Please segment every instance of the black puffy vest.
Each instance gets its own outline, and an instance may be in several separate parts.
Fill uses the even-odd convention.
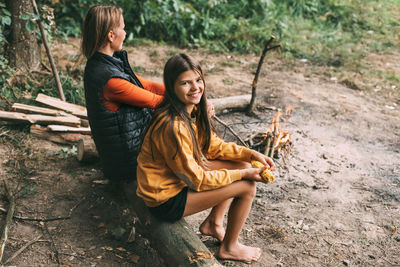
[[[84,75],[84,85],[87,111],[93,139],[102,162],[103,172],[106,178],[113,180],[129,180],[136,179],[137,156],[138,156],[142,136],[146,130],[152,115],[152,110],[147,108],[141,108],[128,105],[123,105],[116,111],[110,111],[106,109],[100,101],[103,88],[110,78],[122,78],[142,88],[144,88],[133,72],[129,64],[126,51],[115,52],[113,57],[97,52],[89,59],[86,65]]]

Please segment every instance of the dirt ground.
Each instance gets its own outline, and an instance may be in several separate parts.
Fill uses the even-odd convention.
[[[352,83],[346,82],[332,69],[310,65],[302,59],[286,65],[276,53],[268,54],[258,81],[257,109],[253,117],[241,112],[227,112],[217,115],[244,138],[267,129],[277,108],[284,110],[291,105],[294,109],[285,129],[292,133],[291,152],[275,160],[278,167],[275,183],[258,185],[256,198],[241,235],[242,243],[261,247],[263,252],[259,261],[250,266],[400,266],[400,107],[399,84],[388,85],[372,80],[367,85],[357,81],[358,74],[349,73]],[[24,127],[0,127],[0,178],[8,180],[12,191],[18,195],[16,202],[16,215],[31,218],[52,218],[71,215],[69,219],[49,221],[41,224],[36,221],[14,220],[5,249],[3,263],[19,249],[34,238],[40,238],[5,266],[49,266],[53,265],[76,266],[166,266],[151,247],[133,213],[120,193],[108,189],[98,165],[83,165],[77,162],[73,147],[62,146],[30,136]],[[127,47],[132,65],[137,73],[143,77],[161,82],[162,69],[165,62],[172,54],[185,51],[199,60],[205,72],[209,98],[243,94],[249,94],[258,60],[258,55],[213,54],[165,46],[143,45],[136,47]],[[400,54],[369,55],[370,64],[380,70],[400,76]],[[78,53],[77,46],[63,44],[55,52],[58,62],[77,67],[71,58]],[[206,212],[187,217],[188,222],[213,253],[217,248],[217,241],[200,235],[198,227]],[[224,127],[217,125],[218,132],[228,141],[237,141]],[[244,262],[220,261],[224,266],[248,266]],[[0,206],[5,209],[9,206],[2,186]],[[0,224],[4,223],[5,215],[1,215]],[[362,86],[348,86],[355,83]]]

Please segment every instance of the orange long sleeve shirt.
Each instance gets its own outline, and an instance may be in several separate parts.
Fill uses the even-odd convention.
[[[111,111],[117,111],[122,104],[126,104],[139,107],[145,107],[154,109],[156,106],[162,102],[165,91],[165,85],[143,79],[141,76],[136,75],[139,80],[142,84],[145,89],[141,88],[126,80],[121,78],[111,78],[103,88],[103,95],[101,100],[105,108]]]
[[[214,189],[230,184],[241,179],[240,170],[230,170],[226,169],[206,171],[195,161],[193,154],[193,143],[188,129],[182,121],[175,121],[174,130],[178,140],[178,145],[171,133],[162,122],[151,126],[144,139],[138,159],[137,179],[138,183],[137,194],[139,197],[143,198],[147,206],[154,207],[160,205],[176,195],[186,186],[195,191],[202,191]],[[234,143],[226,143],[214,133],[212,135],[209,149],[204,156],[208,159],[241,160],[250,162],[252,150]],[[149,134],[153,127],[152,138],[159,141],[152,144]],[[165,121],[166,117],[161,119]]]

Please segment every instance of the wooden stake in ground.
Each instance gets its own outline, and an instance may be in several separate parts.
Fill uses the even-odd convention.
[[[250,103],[247,109],[247,113],[252,113],[255,105],[256,94],[256,90],[258,78],[264,59],[265,55],[266,55],[267,51],[280,47],[280,45],[278,45],[270,47],[269,46],[271,43],[275,38],[275,36],[271,35],[269,40],[267,41],[265,45],[259,61],[254,79],[252,85],[252,96],[250,102]]]
[[[15,208],[15,202],[13,194],[10,189],[6,180],[3,180],[5,189],[9,203],[9,206],[5,222],[2,228],[2,233],[0,241],[0,263],[1,263],[5,247],[8,237],[8,231],[12,222],[12,220]]]
[[[55,78],[57,87],[59,91],[60,97],[64,102],[66,100],[65,97],[63,90],[58,74],[52,55],[51,55],[47,40],[42,22],[41,21],[39,11],[35,0],[31,0],[34,10],[35,14],[40,18],[37,21],[42,36],[44,47],[45,45],[46,53],[47,53],[54,77]]]

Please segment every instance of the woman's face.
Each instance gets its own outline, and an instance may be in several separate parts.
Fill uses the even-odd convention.
[[[116,29],[112,30],[112,37],[110,41],[111,41],[111,47],[113,50],[114,51],[120,51],[122,48],[123,42],[126,36],[126,33],[124,29],[125,26],[123,16],[121,16],[119,25]]]
[[[194,105],[198,104],[200,101],[204,91],[204,82],[199,73],[193,70],[189,70],[180,74],[175,82],[174,87],[174,91],[179,100],[185,104],[187,112],[190,114],[192,112]]]

